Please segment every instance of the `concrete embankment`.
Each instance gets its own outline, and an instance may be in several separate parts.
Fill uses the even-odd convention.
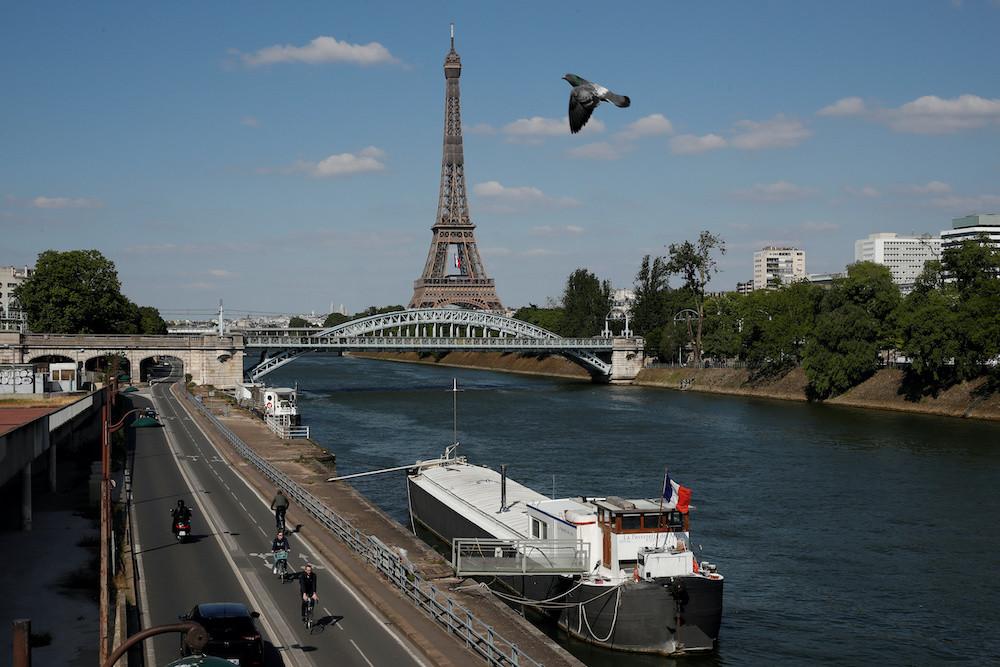
[[[1000,393],[987,391],[985,379],[960,383],[942,390],[935,395],[921,396],[916,400],[907,397],[904,386],[904,372],[896,369],[883,369],[861,384],[838,397],[826,400],[824,404],[910,412],[946,416],[1000,421]],[[634,381],[635,385],[798,401],[808,401],[807,380],[802,367],[794,368],[782,376],[765,380],[754,378],[747,369],[678,367],[644,368]],[[447,354],[440,358],[409,353],[376,353],[354,354],[361,357],[415,363],[425,363],[496,371],[545,375],[590,381],[586,371],[561,357],[536,357],[514,354],[464,352]]]

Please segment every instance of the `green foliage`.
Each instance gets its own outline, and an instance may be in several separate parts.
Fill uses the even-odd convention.
[[[139,333],[146,335],[165,335],[168,333],[167,324],[160,314],[157,308],[146,306],[138,306],[139,316]]]
[[[533,304],[529,304],[529,306],[518,309],[514,314],[514,318],[542,328],[561,336],[562,336],[566,326],[565,312],[563,308],[559,307],[553,308],[540,308]]]
[[[351,318],[340,313],[330,313],[322,324],[323,328],[332,328],[351,320]]]
[[[839,280],[823,295],[812,337],[805,346],[803,365],[809,384],[810,391],[820,399],[838,395],[872,375],[877,369],[879,353],[891,339],[890,316],[900,302],[899,288],[892,280],[888,267],[870,262],[858,262],[848,266],[847,278]]]
[[[605,321],[612,304],[612,289],[609,281],[601,281],[592,273],[582,268],[573,272],[568,278],[562,298],[562,305],[565,315],[564,337],[588,337],[597,335],[604,329]]]
[[[78,334],[125,334],[165,332],[166,326],[155,309],[141,309],[121,294],[121,287],[114,264],[96,250],[61,252],[48,250],[39,254],[34,273],[15,289],[15,293],[27,314],[29,329],[36,332]]]
[[[763,373],[775,373],[801,360],[805,341],[812,335],[816,315],[825,292],[823,288],[806,282],[794,282],[775,289],[754,291],[745,297],[740,318],[740,337],[743,359]]]
[[[632,309],[631,327],[638,335],[646,336],[655,330],[662,329],[672,318],[672,312],[667,303],[670,295],[669,278],[664,260],[660,257],[652,258],[646,254],[641,263],[634,282],[635,302]]]
[[[301,317],[297,316],[292,316],[289,321],[288,328],[294,328],[298,329],[305,328],[314,328],[317,326],[310,323]]]
[[[374,306],[370,306],[363,311],[355,315],[352,319],[359,319],[376,315],[405,310],[405,307],[401,305],[396,305],[394,306],[390,306],[379,308]]]
[[[707,231],[702,231],[696,244],[686,241],[680,244],[672,244],[668,247],[669,259],[664,266],[666,273],[671,275],[678,274],[684,281],[684,287],[690,290],[693,302],[691,306],[697,314],[697,320],[693,323],[688,319],[687,326],[694,363],[700,363],[702,355],[702,344],[705,316],[705,291],[712,274],[718,271],[715,260],[712,255],[714,251],[725,254],[725,243],[722,238]]]

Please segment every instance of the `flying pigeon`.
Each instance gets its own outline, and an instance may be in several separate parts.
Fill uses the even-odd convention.
[[[603,101],[608,101],[619,107],[624,108],[630,106],[630,99],[626,96],[614,94],[604,87],[586,80],[573,74],[568,74],[563,77],[573,86],[570,96],[569,107],[569,122],[571,133],[575,134],[580,131],[589,119],[594,109]]]

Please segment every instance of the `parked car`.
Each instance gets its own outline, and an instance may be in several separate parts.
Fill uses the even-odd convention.
[[[254,620],[259,617],[259,613],[249,611],[243,603],[224,602],[226,603],[205,603],[197,605],[192,611],[179,617],[183,621],[189,620],[198,622],[204,627],[210,637],[202,652],[207,655],[225,659],[242,667],[258,666],[263,665],[263,640]],[[187,643],[186,636],[182,636],[181,645],[181,656],[188,656],[195,652]]]

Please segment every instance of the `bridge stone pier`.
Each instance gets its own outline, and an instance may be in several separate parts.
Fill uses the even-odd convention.
[[[232,388],[243,379],[244,342],[241,335],[219,335],[213,334],[151,336],[131,335],[27,334],[16,332],[0,332],[0,364],[27,364],[46,358],[58,358],[75,362],[81,371],[95,370],[101,357],[119,355],[127,359],[133,381],[147,380],[148,369],[160,357],[172,357],[181,361],[185,372],[198,384],[209,384],[222,388]]]
[[[632,337],[627,338],[614,338],[611,356],[611,372],[608,378],[609,382],[615,384],[631,384],[645,364],[644,345],[644,339]]]

